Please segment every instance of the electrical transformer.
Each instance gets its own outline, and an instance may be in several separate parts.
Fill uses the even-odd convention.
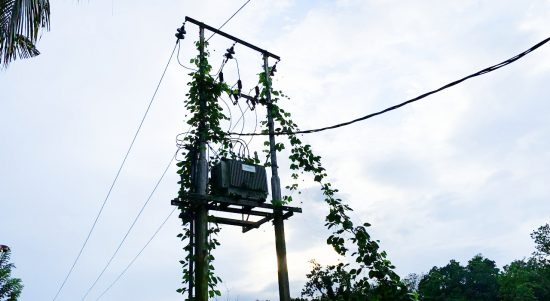
[[[220,162],[212,168],[211,175],[211,179],[212,191],[214,195],[238,197],[264,202],[268,194],[267,177],[265,168],[259,165],[247,164],[241,161],[223,158]]]

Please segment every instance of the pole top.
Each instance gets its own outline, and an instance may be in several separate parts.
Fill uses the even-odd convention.
[[[256,46],[238,38],[224,32],[206,24],[187,16],[185,18],[185,22],[189,22],[194,24],[200,27],[200,28],[204,28],[214,33],[218,34],[235,42],[259,52],[263,54],[264,56],[271,57],[279,61],[280,61],[280,57],[266,50]]]

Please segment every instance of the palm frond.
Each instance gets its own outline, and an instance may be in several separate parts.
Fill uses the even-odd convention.
[[[5,68],[11,61],[18,59],[23,59],[33,57],[39,55],[40,53],[32,41],[28,38],[22,35],[16,34],[13,45],[14,46],[7,49],[3,49],[0,41],[0,52],[1,56],[0,59],[2,64]]]
[[[44,28],[49,29],[50,4],[48,0],[0,0],[0,54],[1,62],[5,67],[12,61],[19,58],[26,58],[38,55],[39,53],[34,44],[36,43],[40,29]]]

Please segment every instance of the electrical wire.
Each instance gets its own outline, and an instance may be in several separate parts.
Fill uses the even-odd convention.
[[[53,300],[57,298],[74,268],[84,249],[103,210],[109,196],[119,175],[139,132],[159,88],[176,48],[178,45],[178,52],[177,59],[179,64],[184,68],[195,71],[195,70],[185,66],[179,61],[179,40],[178,40],[172,51],[171,55],[151,100],[148,106],[144,116],[133,139],[131,144],[113,182],[97,216],[89,233],[78,255]],[[176,209],[174,208],[146,244],[116,279],[96,300],[98,300],[118,281],[135,261],[152,240],[158,233]],[[139,216],[152,196],[151,194],[133,223],[115,252],[104,269],[84,297],[85,298],[109,265],[122,245],[127,236],[133,227]],[[218,28],[219,31],[222,28],[252,0],[247,0],[237,11]],[[153,191],[154,192],[167,170],[167,167]],[[215,34],[214,32],[206,41],[210,40]],[[169,167],[176,155],[174,155],[171,160],[168,166]],[[218,74],[222,69],[224,64],[223,63]]]
[[[137,254],[129,263],[124,269],[107,288],[97,297],[96,301],[100,299],[116,284],[127,271],[134,263],[141,254],[159,232],[172,215],[175,211],[177,208],[176,206],[168,215],[159,226],[147,242]]]
[[[128,149],[112,183],[98,213],[97,214],[84,242],[79,251],[77,256],[53,299],[55,301],[61,292],[68,279],[72,273],[86,246],[107,202],[112,191],[123,168],[131,150],[146,118],[157,93],[171,61],[176,49],[178,43],[176,42],[166,65],[159,81],[143,116],[136,131]]]
[[[243,9],[251,0],[247,0],[237,11],[222,24],[218,29],[219,30],[225,26],[229,21]],[[206,41],[208,42],[216,33],[213,33]]]
[[[180,44],[178,39],[177,45],[178,43],[177,55],[176,55],[178,63],[180,66],[191,71],[192,71],[196,72],[197,70],[186,66],[181,63],[180,58]]]
[[[451,87],[463,82],[471,78],[483,75],[492,72],[516,61],[550,41],[550,37],[538,43],[527,50],[513,57],[502,62],[486,68],[462,78],[447,84],[437,89],[428,92],[406,101],[377,112],[369,114],[359,118],[350,121],[337,124],[330,126],[314,129],[291,132],[280,131],[273,134],[278,135],[303,134],[315,133],[342,127],[380,115],[399,108]],[[230,132],[229,135],[248,136],[270,135],[268,133],[236,133]]]
[[[185,148],[185,139],[191,132],[192,125],[189,125],[187,131],[180,133],[176,135],[176,145],[178,149],[176,152],[176,155],[178,151],[184,148]],[[182,138],[178,138],[182,135],[184,135],[184,137]]]
[[[255,115],[255,119],[254,128],[253,132],[256,132],[258,123],[258,117],[257,110],[254,110]],[[255,136],[251,136],[247,144],[248,146],[251,143]]]
[[[250,109],[247,105],[247,108],[243,111],[241,106],[237,103],[238,106],[241,112],[241,115],[233,125],[229,132],[233,131],[239,124],[240,121],[243,120],[242,125],[241,131],[244,131],[245,116],[246,112]],[[240,140],[239,143],[240,143],[244,146],[248,153],[248,156],[250,156],[250,153],[248,149],[248,144],[250,143],[247,143],[242,139],[238,137],[236,138],[232,138],[229,140]],[[256,116],[255,129],[253,130],[256,130],[257,126],[257,114]],[[224,103],[226,102],[221,95],[220,98]],[[243,151],[243,157],[242,155],[243,159],[247,153]],[[218,154],[221,149],[221,146],[217,149]],[[241,151],[242,150],[237,151],[240,153]]]
[[[235,142],[239,144],[239,148],[237,153],[243,158],[246,158],[246,156],[250,157],[250,153],[248,144],[242,139],[240,138],[230,138],[230,141]]]
[[[227,59],[223,59],[219,69],[218,70],[216,74],[215,72],[215,79],[217,80],[225,65],[227,61]]]
[[[241,112],[241,118],[240,116],[238,120],[237,118],[237,120],[234,124],[232,129],[230,130],[232,131],[236,128],[240,120],[244,118],[244,114],[248,111],[249,107],[247,107],[244,111],[244,113],[241,108]],[[235,134],[231,132],[230,132],[230,134]],[[236,135],[238,135],[237,133]]]
[[[244,116],[245,112],[249,109],[248,106],[246,111],[243,111],[241,105],[240,107],[240,103],[237,102],[237,105],[239,109],[241,112],[242,124],[241,133],[244,132],[245,122],[245,114]]]
[[[208,144],[209,149],[212,150],[212,151],[216,157],[216,158],[220,159],[222,157],[220,157],[218,152],[214,150],[210,144]],[[209,157],[210,159],[210,156]]]
[[[122,245],[133,228],[146,206],[149,202],[169,168],[174,160],[175,160],[178,153],[183,147],[183,142],[185,138],[190,132],[192,126],[189,126],[188,131],[181,133],[176,136],[176,144],[178,148],[174,154],[154,187],[152,191],[128,230],[122,240],[102,271],[88,290],[82,299],[83,301],[90,292],[106,270],[120,249]],[[183,138],[179,138],[180,134],[185,136]],[[107,290],[112,286],[111,285]]]
[[[235,57],[236,58],[232,58],[235,60],[236,64],[236,66],[238,74],[238,79],[241,80],[240,71],[239,64],[237,58]]]
[[[185,66],[180,60],[180,46],[179,41],[178,39],[178,44],[177,55],[176,55],[178,63],[180,66],[188,70],[195,72],[199,71],[198,70],[190,67]],[[219,74],[222,70],[226,62],[227,61],[223,60],[221,65],[218,71],[215,75],[209,74],[217,79],[217,78]]]
[[[227,102],[221,97],[220,96],[220,100],[224,103],[228,110],[229,116],[229,124],[228,128],[231,129],[232,123],[232,113],[230,108]]]
[[[179,148],[174,154],[167,165],[160,177],[156,183],[153,189],[144,203],[124,236],[115,251],[110,258],[102,270],[93,283],[89,288],[84,295],[81,300],[85,300],[86,298],[102,276],[118,253],[122,246],[138,220],[160,184],[175,158],[179,150]]]

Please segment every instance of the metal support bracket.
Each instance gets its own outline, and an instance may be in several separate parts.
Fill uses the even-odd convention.
[[[215,211],[259,217],[262,217],[255,221],[244,220],[244,218],[239,219],[209,215],[208,220],[215,223],[242,227],[243,233],[259,228],[261,225],[274,219],[274,215],[273,210],[281,210],[283,213],[283,219],[288,219],[296,213],[302,213],[302,209],[298,207],[284,206],[279,206],[260,202],[256,200],[234,197],[236,198],[189,193],[184,196],[185,200],[193,206],[199,204],[206,202],[208,211]],[[182,212],[179,216],[182,220],[184,224],[189,222],[193,219],[190,212]],[[171,200],[171,205],[176,206],[181,206],[184,202],[179,198]],[[267,211],[261,209],[267,209]]]

